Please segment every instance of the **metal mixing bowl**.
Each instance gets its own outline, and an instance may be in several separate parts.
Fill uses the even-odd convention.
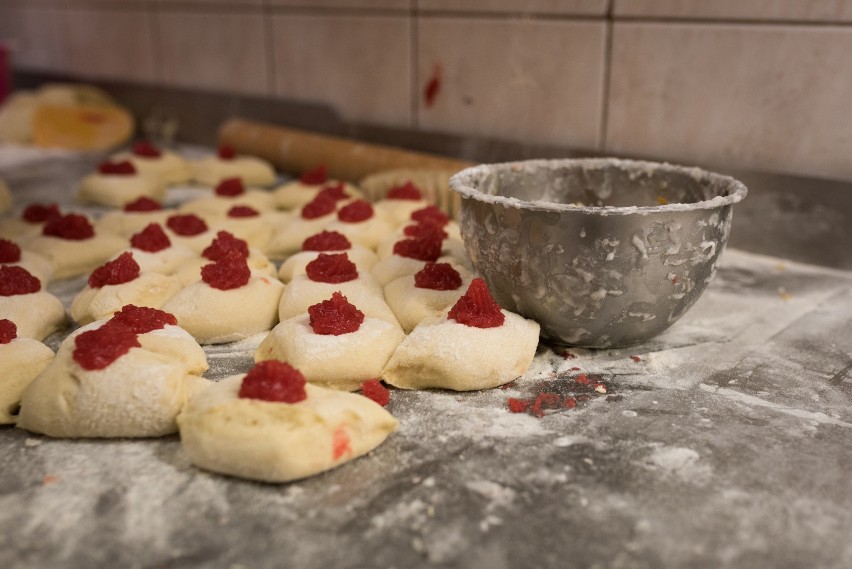
[[[486,279],[497,301],[505,308],[541,323],[543,338],[557,344],[598,348],[623,347],[643,342],[669,327],[697,300],[713,276],[730,231],[733,205],[746,197],[746,186],[732,178],[697,169],[658,163],[610,159],[567,159],[563,160],[538,160],[479,166],[463,170],[450,179],[450,188],[461,196],[461,232],[474,267]]]

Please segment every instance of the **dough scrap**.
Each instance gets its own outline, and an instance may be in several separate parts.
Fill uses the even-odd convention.
[[[53,351],[40,342],[29,338],[15,338],[9,343],[0,345],[0,425],[15,423],[22,393],[31,381],[43,371],[54,357]]]
[[[122,309],[125,305],[130,304],[141,307],[160,308],[182,288],[181,282],[175,277],[152,272],[141,274],[132,281],[116,285],[107,285],[97,288],[93,288],[87,285],[73,299],[69,311],[72,318],[79,324],[85,324],[98,320],[110,318],[114,313]]]
[[[178,417],[182,445],[191,462],[200,468],[227,475],[268,482],[285,482],[307,477],[333,468],[367,453],[381,444],[398,426],[396,419],[380,406],[363,396],[306,385],[307,399],[294,404],[280,403],[237,397],[244,375],[230,376],[211,386],[192,400]]]

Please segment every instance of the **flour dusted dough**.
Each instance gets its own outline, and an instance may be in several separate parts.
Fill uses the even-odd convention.
[[[0,344],[0,425],[14,424],[22,394],[29,383],[44,370],[53,358],[54,354],[49,348],[40,342],[29,338],[16,338],[6,344]]]
[[[160,179],[147,175],[136,174],[132,175],[120,175],[102,174],[98,172],[84,177],[79,186],[77,196],[80,200],[106,206],[119,208],[141,197],[147,197],[161,202],[165,194],[165,185]]]
[[[310,317],[306,314],[280,322],[255,351],[255,361],[275,359],[287,362],[300,371],[308,382],[328,388],[352,391],[358,389],[363,381],[378,378],[391,355],[405,336],[398,325],[377,318],[366,318],[357,331],[340,335],[322,335],[314,333],[310,325]]]
[[[444,388],[459,391],[477,390],[495,387],[509,382],[524,374],[533,360],[539,340],[539,324],[504,310],[505,322],[501,327],[483,329],[470,327],[448,319],[444,316],[423,321],[403,341],[394,353],[382,374],[383,379],[389,384],[406,389]]]
[[[295,276],[305,274],[307,264],[316,259],[320,253],[331,254],[347,253],[348,259],[355,264],[359,272],[369,273],[378,260],[374,252],[360,245],[353,244],[350,249],[343,251],[326,251],[322,252],[314,251],[302,251],[291,256],[282,264],[278,274],[282,281],[287,282],[291,281]]]
[[[94,288],[87,285],[73,299],[69,311],[72,318],[79,324],[85,324],[110,317],[124,306],[130,304],[141,307],[160,308],[182,288],[182,283],[175,277],[169,276],[153,273],[143,273],[133,280],[125,283]]]
[[[159,180],[165,185],[181,184],[189,181],[192,176],[192,171],[187,161],[179,155],[173,152],[160,149],[160,157],[141,156],[128,151],[113,155],[112,160],[117,162],[125,160],[130,161],[139,173]]]
[[[425,266],[426,262],[410,258],[397,255],[391,255],[375,264],[371,270],[371,275],[378,281],[382,287],[386,286],[391,282],[402,277],[414,275],[418,272]],[[438,258],[436,262],[441,263],[449,263],[458,269],[460,265],[460,261],[454,257],[448,256],[443,256]],[[461,266],[467,267],[461,262]]]
[[[252,217],[221,217],[213,221],[211,230],[216,233],[220,231],[226,231],[241,239],[245,240],[250,246],[265,252],[267,247],[275,232],[281,228],[286,226],[290,217],[289,213],[277,212],[265,212],[258,216]]]
[[[266,248],[267,254],[274,258],[284,258],[301,250],[304,241],[309,237],[321,232],[337,219],[334,211],[326,215],[313,219],[304,219],[299,213],[295,213],[286,225],[279,227],[270,240]]]
[[[0,180],[0,213],[4,213],[10,209],[13,202],[13,198],[11,193],[8,187],[3,180]]]
[[[384,288],[385,298],[406,333],[410,333],[418,323],[428,318],[439,316],[453,306],[456,302],[465,292],[473,277],[467,270],[459,265],[452,266],[458,271],[462,279],[462,285],[457,290],[434,290],[415,287],[415,275],[404,276],[391,282]]]
[[[154,223],[160,224],[164,229],[167,218],[176,212],[173,210],[155,210],[138,212],[134,211],[127,212],[123,211],[111,211],[106,213],[95,222],[96,232],[99,233],[105,232],[115,234],[125,238],[129,238],[145,229],[149,224]]]
[[[324,283],[312,281],[305,275],[295,276],[286,287],[281,297],[279,308],[279,317],[281,321],[307,313],[309,307],[329,299],[335,291],[339,291],[367,317],[385,320],[393,324],[398,325],[395,315],[385,301],[381,287],[367,273],[359,273],[359,277],[354,280],[341,283]]]
[[[275,189],[274,193],[278,207],[288,210],[294,210],[299,209],[314,199],[320,191],[328,187],[335,186],[340,182],[337,180],[327,180],[325,183],[316,185],[305,184],[298,180],[283,184]],[[353,199],[363,198],[362,193],[354,186],[348,183],[344,183],[343,188],[344,193]]]
[[[53,275],[53,267],[51,263],[41,255],[25,249],[21,249],[21,257],[18,262],[10,263],[0,263],[0,265],[11,266],[20,266],[39,279],[43,286],[49,282]]]
[[[164,231],[172,244],[185,247],[200,255],[206,247],[210,245],[212,241],[216,238],[217,232],[211,229],[211,220],[200,215],[209,229],[196,235],[186,236],[177,234],[165,225],[163,227]]]
[[[277,205],[273,194],[264,190],[253,188],[246,188],[243,194],[232,196],[222,196],[217,194],[188,201],[179,206],[179,212],[192,213],[203,216],[225,216],[230,209],[235,206],[248,206],[260,212],[274,210]]]
[[[19,217],[7,217],[0,220],[0,238],[11,240],[19,244],[26,242],[29,239],[41,234],[45,222],[31,223]]]
[[[271,164],[257,157],[241,155],[229,160],[224,160],[215,155],[200,159],[191,164],[193,179],[204,185],[215,186],[225,179],[239,177],[246,186],[271,186],[275,181],[275,171]]]
[[[43,290],[34,293],[9,296],[0,296],[0,319],[8,319],[16,324],[18,337],[32,338],[40,341],[65,325],[66,321],[65,309],[62,303],[58,298]]]
[[[278,321],[278,305],[284,285],[273,277],[252,276],[245,286],[229,290],[216,289],[201,281],[195,282],[179,292],[163,306],[163,310],[175,315],[180,326],[186,330],[201,344],[218,344],[240,340],[271,329]]]
[[[306,385],[307,399],[294,404],[239,398],[238,394],[244,375],[238,375],[223,379],[192,399],[178,418],[182,445],[191,462],[200,468],[228,475],[268,482],[285,482],[310,476],[335,467],[365,454],[380,445],[397,427],[397,421],[382,407],[363,396]]]
[[[423,200],[393,199],[383,199],[374,204],[376,212],[392,223],[396,227],[412,223],[410,216],[416,211],[431,205],[429,201]]]
[[[52,264],[54,271],[53,278],[58,279],[71,277],[89,273],[102,264],[113,255],[127,246],[127,240],[119,236],[108,233],[97,233],[94,237],[83,240],[71,240],[50,236],[40,235],[26,242],[25,247],[48,259]]]
[[[336,231],[346,236],[351,243],[361,245],[371,250],[375,250],[379,244],[393,231],[393,225],[380,216],[374,214],[373,217],[361,222],[345,222],[338,220],[330,224],[327,229],[329,231]]]
[[[466,259],[467,255],[463,241],[460,236],[458,226],[455,222],[451,222],[442,229],[447,233],[447,238],[444,239],[442,246],[442,254],[456,257],[460,259]],[[380,259],[384,259],[393,255],[393,249],[395,244],[400,240],[408,238],[404,233],[404,227],[414,224],[410,221],[386,237],[376,248],[376,252]]]
[[[176,272],[175,275],[182,284],[186,286],[201,280],[201,269],[205,266],[214,262],[206,258],[196,255],[191,259],[184,262]],[[253,275],[259,277],[267,276],[275,278],[276,269],[274,264],[261,252],[253,248],[249,248],[249,256],[247,259],[247,263]]]
[[[157,273],[165,275],[169,275],[173,274],[187,263],[195,260],[198,256],[195,252],[184,246],[174,244],[169,247],[156,252],[149,252],[134,248],[130,248],[112,257],[111,261],[125,252],[130,252],[139,266],[141,273]]]

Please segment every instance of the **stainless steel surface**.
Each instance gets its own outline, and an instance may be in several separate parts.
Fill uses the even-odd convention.
[[[595,348],[625,347],[643,342],[664,331],[694,304],[714,275],[730,232],[733,205],[746,197],[746,187],[734,179],[697,169],[647,162],[610,159],[583,159],[575,160],[538,160],[479,166],[462,171],[450,180],[451,189],[461,194],[461,232],[475,269],[484,276],[502,306],[541,323],[543,336],[554,343]]]

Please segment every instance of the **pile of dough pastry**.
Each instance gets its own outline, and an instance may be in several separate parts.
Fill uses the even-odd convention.
[[[215,186],[223,180],[238,177],[246,184],[250,186],[271,186],[275,180],[275,172],[273,166],[266,161],[254,156],[237,156],[233,147],[227,145],[223,145],[218,148],[217,154],[203,158],[191,164],[194,180],[204,185]]]
[[[396,419],[380,406],[366,397],[307,384],[301,373],[286,363],[271,360],[258,363],[245,374],[231,376],[213,385],[191,400],[178,418],[182,446],[192,463],[201,468],[223,474],[267,482],[285,482],[310,476],[333,468],[367,453],[382,443],[398,426]]]
[[[82,201],[113,207],[121,207],[142,197],[158,200],[162,200],[165,194],[165,184],[161,179],[152,175],[140,174],[132,162],[125,160],[116,162],[107,161],[100,164],[97,171],[83,178],[78,188],[77,197]]]
[[[65,310],[62,303],[58,298],[42,289],[41,282],[23,267],[11,265],[0,265],[0,318],[7,319],[15,323],[18,336],[41,340],[63,327],[66,321]]]
[[[58,279],[81,275],[90,272],[126,246],[126,240],[114,234],[102,233],[97,234],[89,219],[79,214],[67,214],[51,218],[44,225],[40,234],[24,242],[25,247],[48,259],[52,265],[54,272],[54,278]]]
[[[203,372],[207,366],[203,351],[187,334],[179,329],[173,316],[155,309],[127,306],[108,321],[99,321],[77,331],[63,342],[55,357],[42,373],[35,378],[23,392],[17,426],[30,431],[61,438],[102,437],[150,437],[166,435],[177,431],[176,417],[188,399],[210,383],[195,374]]]
[[[142,174],[157,180],[166,185],[181,184],[189,181],[192,175],[192,171],[187,161],[177,153],[161,149],[149,141],[141,140],[133,144],[129,152],[122,152],[113,156],[113,161],[128,161]]]
[[[306,266],[322,253],[330,254],[345,252],[349,260],[353,262],[359,271],[369,272],[379,259],[372,250],[357,244],[352,244],[347,237],[338,232],[324,230],[303,240],[301,251],[288,257],[281,266],[277,276],[284,282],[288,282],[296,276],[305,274]]]
[[[0,238],[0,266],[18,266],[25,269],[39,280],[45,286],[52,276],[53,272],[52,264],[42,256],[22,248],[16,243],[8,239]]]
[[[319,165],[313,169],[303,173],[299,180],[286,183],[275,190],[275,196],[279,207],[288,210],[294,210],[302,207],[315,199],[320,192],[329,191],[339,194],[342,198],[355,199],[363,197],[361,193],[356,187],[342,181],[329,179],[326,165]]]
[[[20,406],[21,395],[29,383],[44,370],[53,358],[55,353],[39,341],[28,338],[18,338],[17,333],[17,327],[12,321],[5,319],[0,319],[0,425],[13,424],[16,420]]]
[[[474,278],[466,292],[445,315],[424,320],[404,339],[392,356],[382,374],[383,380],[394,386],[407,389],[442,388],[463,391],[491,388],[510,382],[525,373],[532,361],[537,348],[540,329],[539,325],[516,314],[501,309],[492,298],[485,282],[479,278]]]

